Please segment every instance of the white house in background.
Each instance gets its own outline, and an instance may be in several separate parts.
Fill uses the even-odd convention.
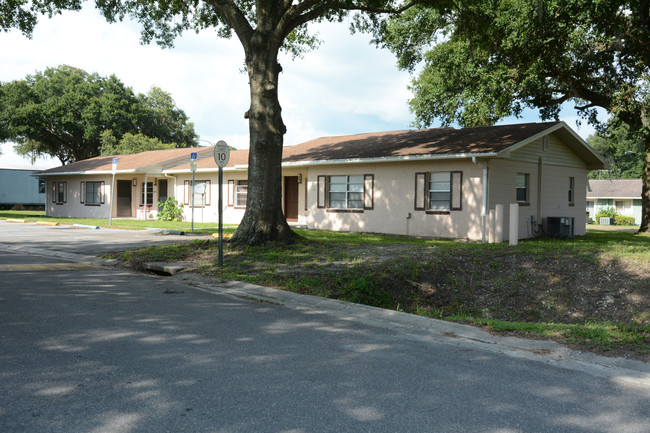
[[[564,122],[547,122],[458,129],[448,128],[397,131],[322,138],[284,148],[282,170],[284,212],[287,220],[314,229],[386,233],[481,240],[488,237],[490,211],[501,205],[505,207],[503,238],[508,241],[509,209],[511,203],[518,204],[518,239],[537,235],[560,218],[570,221],[573,235],[585,234],[587,171],[606,167],[603,159]],[[172,195],[185,204],[185,218],[190,219],[192,173],[190,169],[190,152],[198,152],[195,180],[195,221],[218,221],[218,168],[213,158],[213,148],[163,150],[118,156],[113,217],[155,218],[156,204]],[[48,181],[47,214],[53,216],[97,217],[108,218],[112,193],[111,157],[99,157],[40,172]],[[248,150],[231,151],[230,161],[224,169],[224,223],[239,223],[246,207]]]
[[[619,215],[635,217],[635,224],[640,225],[642,217],[642,179],[608,179],[606,180],[589,180],[587,190],[587,211],[590,217],[593,221],[600,210],[608,208],[614,208]]]

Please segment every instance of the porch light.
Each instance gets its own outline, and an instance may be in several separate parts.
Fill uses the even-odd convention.
[[[134,187],[137,186],[137,179],[134,178],[132,181],[132,184]]]
[[[297,182],[298,184],[302,184],[303,178],[301,173],[299,173],[297,177]]]

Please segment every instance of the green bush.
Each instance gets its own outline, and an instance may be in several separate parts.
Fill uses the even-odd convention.
[[[617,216],[613,217],[615,218],[615,225],[626,226],[631,226],[636,225],[634,217],[617,215]]]
[[[602,209],[596,214],[596,216],[595,220],[596,224],[600,224],[600,220],[602,217],[606,218],[610,218],[614,219],[617,215],[617,213],[615,209],[611,207],[606,208]]]
[[[183,215],[183,204],[176,201],[174,196],[170,196],[165,202],[158,202],[158,207],[161,208],[157,215],[158,220],[167,221],[176,221],[174,222],[182,221]]]

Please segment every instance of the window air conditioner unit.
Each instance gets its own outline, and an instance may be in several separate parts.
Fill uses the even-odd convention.
[[[570,238],[574,238],[574,217],[546,217],[546,234],[551,237]]]

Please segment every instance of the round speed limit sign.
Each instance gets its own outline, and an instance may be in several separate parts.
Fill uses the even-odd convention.
[[[222,140],[217,142],[214,151],[214,159],[218,166],[219,167],[225,167],[229,161],[230,153],[230,149],[226,142]]]

